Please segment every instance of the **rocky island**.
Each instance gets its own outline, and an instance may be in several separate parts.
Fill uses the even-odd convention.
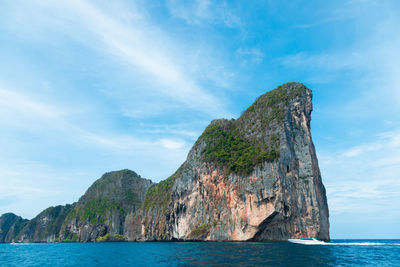
[[[299,83],[287,83],[259,97],[238,119],[212,121],[192,147],[186,160],[172,176],[158,183],[154,183],[129,170],[124,170],[107,173],[97,180],[75,204],[48,208],[30,221],[11,213],[3,214],[0,218],[0,242],[86,242],[109,241],[276,241],[307,236],[329,241],[329,216],[327,200],[310,131],[310,124],[312,108],[312,91]]]

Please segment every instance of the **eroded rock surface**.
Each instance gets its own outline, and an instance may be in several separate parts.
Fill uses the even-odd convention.
[[[256,241],[279,240],[308,236],[329,241],[329,216],[325,189],[322,183],[314,146],[311,138],[310,125],[312,106],[312,91],[298,83],[288,83],[258,98],[254,104],[246,110],[238,120],[217,120],[212,122],[195,144],[189,153],[186,161],[177,172],[169,179],[171,186],[156,190],[166,192],[166,197],[160,199],[150,191],[146,195],[145,205],[138,217],[139,222],[132,223],[138,230],[141,223],[142,229],[127,237],[133,240],[234,240],[239,241],[252,240]]]
[[[125,170],[105,174],[90,187],[76,204],[49,208],[30,221],[12,214],[5,214],[0,217],[0,242],[68,242],[109,241],[195,240],[268,241],[307,236],[329,241],[329,215],[326,196],[310,131],[313,92],[300,83],[287,83],[261,96],[236,120],[215,120],[208,126],[189,152],[187,159],[171,177],[157,184],[142,178],[133,171]]]
[[[119,171],[111,172],[105,174],[93,184],[79,200],[72,211],[68,214],[62,225],[59,239],[65,241],[76,241],[85,242],[96,241],[99,237],[103,237],[107,235],[112,239],[124,239],[123,237],[125,226],[125,220],[128,215],[136,212],[141,206],[148,188],[153,184],[150,180],[142,178],[134,172],[129,170],[123,170]]]

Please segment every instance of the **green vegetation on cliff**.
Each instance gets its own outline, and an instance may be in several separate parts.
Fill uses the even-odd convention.
[[[279,155],[279,137],[275,135],[271,136],[269,146],[261,146],[252,140],[249,140],[245,138],[238,128],[228,127],[228,129],[224,129],[221,125],[215,124],[208,126],[201,137],[207,145],[203,151],[204,160],[210,162],[214,162],[227,168],[228,172],[244,174],[249,174],[253,169],[255,165],[265,161],[274,161]]]
[[[99,237],[96,238],[96,242],[120,242],[125,241],[125,240],[124,236],[119,234],[115,234],[107,233],[106,235]]]
[[[106,173],[99,179],[93,183],[75,205],[75,206],[68,215],[63,224],[60,235],[60,240],[68,242],[72,242],[76,240],[85,241],[96,241],[96,237],[105,237],[99,241],[115,241],[119,237],[108,233],[123,233],[126,215],[133,213],[141,207],[147,190],[152,184],[151,180],[144,179],[134,172],[130,170],[123,170]]]
[[[75,209],[68,215],[67,220],[71,220],[73,218],[78,216],[80,221],[88,221],[92,224],[101,223],[105,223],[108,219],[111,223],[111,214],[119,214],[122,218],[131,211],[137,210],[141,206],[147,187],[152,183],[148,180],[147,182],[134,172],[129,170],[123,170],[104,174],[101,178],[94,182],[77,204]]]
[[[66,206],[61,205],[53,207],[49,207],[38,215],[38,216],[31,220],[21,233],[24,234],[31,235],[30,230],[26,230],[32,228],[30,225],[31,223],[34,228],[40,225],[40,230],[35,238],[42,241],[46,240],[46,237],[52,235],[58,235],[59,232],[66,217],[72,209],[73,209],[74,205],[67,204]]]
[[[73,205],[60,206],[47,209],[29,222],[12,214],[0,215],[0,242],[45,242],[49,241],[62,242],[99,242],[133,240],[170,240],[174,238],[173,225],[181,215],[192,217],[189,221],[181,220],[191,226],[184,239],[200,240],[219,237],[213,233],[218,230],[223,234],[231,227],[229,219],[219,216],[231,212],[231,205],[236,199],[229,199],[229,206],[223,194],[229,190],[237,190],[239,197],[245,191],[252,190],[257,199],[264,199],[258,195],[261,186],[275,188],[277,181],[269,180],[269,175],[258,175],[257,179],[241,179],[252,172],[256,166],[265,162],[275,162],[281,157],[287,159],[289,149],[297,149],[290,146],[290,131],[296,134],[299,129],[297,115],[302,112],[309,116],[311,106],[311,92],[305,92],[306,86],[296,83],[287,83],[261,96],[236,120],[215,120],[207,127],[190,152],[187,160],[173,175],[157,184],[153,184],[150,180],[143,179],[133,171],[127,170],[106,173],[89,187],[85,194]],[[204,176],[216,169],[226,177],[230,174],[237,174],[238,185],[228,184],[234,179],[228,179],[219,187],[220,180],[215,178],[203,180]],[[186,202],[191,186],[195,181],[199,183],[195,197],[195,204]],[[304,174],[298,178],[304,183],[313,183],[312,174]],[[209,215],[208,223],[203,220]],[[314,223],[306,221],[308,226]],[[252,201],[247,196],[245,201]],[[203,163],[211,163],[208,167]],[[218,214],[218,223],[215,219]]]
[[[62,242],[77,242],[78,240],[78,235],[76,233],[72,233],[70,234],[65,238],[64,238]]]
[[[191,239],[194,238],[199,238],[206,235],[210,232],[211,226],[209,223],[203,223],[194,228],[187,236],[187,238]]]
[[[242,115],[238,120],[218,120],[213,122],[208,126],[199,139],[204,141],[206,145],[202,151],[203,160],[207,162],[211,162],[223,167],[225,172],[230,173],[245,174],[250,174],[256,165],[265,162],[271,162],[279,159],[280,140],[280,136],[279,132],[286,115],[289,102],[301,96],[306,89],[304,85],[297,83],[287,83],[259,97]]]
[[[7,242],[12,242],[12,239],[17,236],[20,232],[26,225],[29,221],[23,218],[12,213],[6,213],[0,216],[0,243]]]
[[[282,123],[285,118],[285,109],[290,101],[296,98],[301,96],[304,91],[307,90],[305,86],[299,83],[287,83],[277,87],[277,88],[262,95],[244,112],[242,117],[247,120],[251,120],[255,117],[262,117],[262,125],[264,129],[270,127],[272,122]]]
[[[120,206],[118,202],[113,201],[109,198],[105,197],[96,197],[98,198],[91,199],[86,202],[85,205],[79,206],[77,209],[77,214],[80,214],[82,216],[82,220],[89,220],[89,222],[93,224],[98,223],[104,223],[106,219],[107,212],[119,212],[124,215],[126,214],[126,211]]]
[[[168,178],[151,187],[147,190],[145,198],[143,204],[143,208],[146,210],[154,206],[160,207],[163,209],[167,207],[171,199],[171,196],[172,188],[174,184],[177,177],[182,173],[183,165],[175,172],[175,173]]]

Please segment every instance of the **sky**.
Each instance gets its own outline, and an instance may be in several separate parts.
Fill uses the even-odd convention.
[[[312,133],[327,194],[330,212],[331,238],[400,238],[400,30],[400,0],[275,1],[212,1],[204,0],[186,1],[170,0],[148,1],[100,1],[2,0],[0,12],[0,213],[12,212],[30,219],[46,207],[75,202],[96,179],[106,172],[128,168],[147,178],[157,182],[168,177],[183,163],[190,148],[211,120],[219,118],[236,118],[260,95],[286,82],[302,82],[313,91]]]

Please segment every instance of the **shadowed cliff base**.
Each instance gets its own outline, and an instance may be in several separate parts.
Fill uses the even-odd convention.
[[[0,242],[87,242],[122,241],[277,241],[306,236],[329,241],[329,214],[326,196],[310,131],[312,104],[312,91],[299,83],[287,83],[259,97],[237,120],[213,120],[190,150],[186,160],[172,176],[156,184],[129,170],[106,173],[90,187],[77,203],[64,206],[50,207],[29,221],[10,213],[3,214],[0,218]]]

